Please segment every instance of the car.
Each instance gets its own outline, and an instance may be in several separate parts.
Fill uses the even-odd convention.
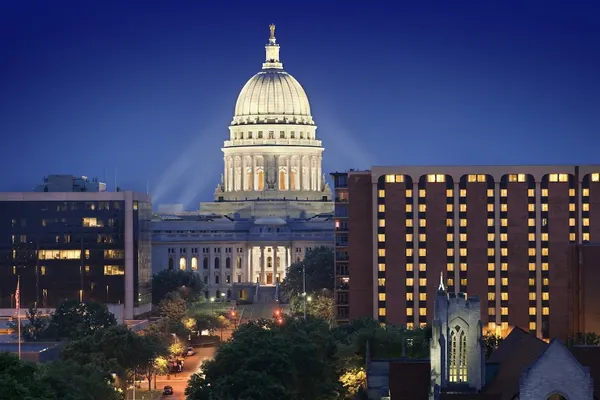
[[[165,386],[163,390],[163,395],[173,395],[174,393],[172,386]]]
[[[187,355],[185,356],[193,356],[195,353],[194,349],[192,348],[194,347],[188,347],[185,354]]]

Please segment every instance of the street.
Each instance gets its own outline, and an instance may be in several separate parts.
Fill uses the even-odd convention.
[[[200,366],[205,360],[212,359],[214,356],[216,349],[215,347],[207,347],[203,348],[195,348],[196,354],[185,358],[182,372],[175,375],[165,376],[158,376],[156,380],[156,389],[161,390],[167,385],[173,387],[174,395],[170,396],[162,396],[161,399],[178,400],[185,400],[185,390],[189,377],[200,370]]]

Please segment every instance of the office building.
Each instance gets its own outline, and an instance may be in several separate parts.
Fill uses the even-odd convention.
[[[0,306],[9,316],[14,312],[17,278],[20,277],[20,298],[22,310],[36,304],[38,308],[51,309],[66,299],[90,300],[107,304],[119,320],[130,319],[151,310],[151,234],[149,228],[152,212],[151,200],[148,195],[131,192],[44,192],[0,193]]]
[[[505,335],[514,325],[545,339],[568,336],[573,329],[573,291],[571,246],[600,242],[600,166],[425,166],[421,167],[375,167],[370,171],[333,174],[335,184],[347,181],[347,188],[336,186],[335,223],[347,222],[347,244],[336,249],[336,279],[348,283],[342,288],[338,287],[336,312],[340,322],[363,316],[371,316],[383,322],[415,327],[431,322],[435,286],[427,284],[442,274],[449,291],[479,296],[481,303],[481,318],[486,329]],[[586,310],[594,296],[588,291]],[[348,216],[337,215],[345,208]],[[347,193],[346,199],[337,194]]]

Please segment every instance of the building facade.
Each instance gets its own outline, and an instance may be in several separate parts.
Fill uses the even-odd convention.
[[[316,136],[316,128],[307,95],[298,81],[283,69],[275,36],[275,26],[271,24],[269,41],[265,47],[266,57],[261,70],[244,85],[237,99],[228,137],[222,149],[224,157],[224,171],[214,194],[214,202],[201,203],[199,210],[185,212],[180,205],[159,207],[152,224],[154,272],[169,268],[197,271],[202,275],[207,287],[206,297],[223,297],[252,301],[267,301],[276,298],[278,283],[285,278],[286,270],[293,262],[301,260],[309,249],[323,245],[333,247],[332,193],[322,173],[322,155],[324,148]]]
[[[89,300],[107,304],[119,319],[130,319],[151,309],[151,287],[150,283],[152,267],[150,222],[152,215],[151,199],[146,194],[127,192],[62,192],[0,193],[0,309],[6,309],[9,316],[15,307],[15,294],[18,276],[20,279],[20,302],[22,309],[35,305],[39,308],[52,309],[66,299]]]
[[[347,250],[340,246],[336,251],[348,266],[347,270],[336,268],[337,280],[347,280],[345,302],[337,306],[339,322],[362,316],[372,316],[383,322],[416,326],[431,322],[435,287],[426,283],[443,273],[449,292],[476,294],[481,300],[481,318],[486,329],[504,334],[515,325],[546,339],[568,336],[572,318],[569,264],[570,245],[600,242],[600,166],[488,166],[458,167],[419,167],[374,167],[372,171],[349,172],[345,178],[348,188],[335,188],[335,193],[347,192],[347,199],[336,203],[336,222],[348,218]],[[346,207],[347,217],[338,217],[337,210]]]

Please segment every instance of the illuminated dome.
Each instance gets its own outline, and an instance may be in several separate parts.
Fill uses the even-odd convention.
[[[279,59],[279,48],[274,35],[274,25],[272,25],[269,43],[265,46],[266,52],[266,60],[263,64],[262,71],[253,76],[243,87],[237,99],[232,125],[256,124],[265,123],[289,123],[305,125],[314,125],[310,110],[309,100],[303,88],[295,78],[283,70],[283,66]]]

